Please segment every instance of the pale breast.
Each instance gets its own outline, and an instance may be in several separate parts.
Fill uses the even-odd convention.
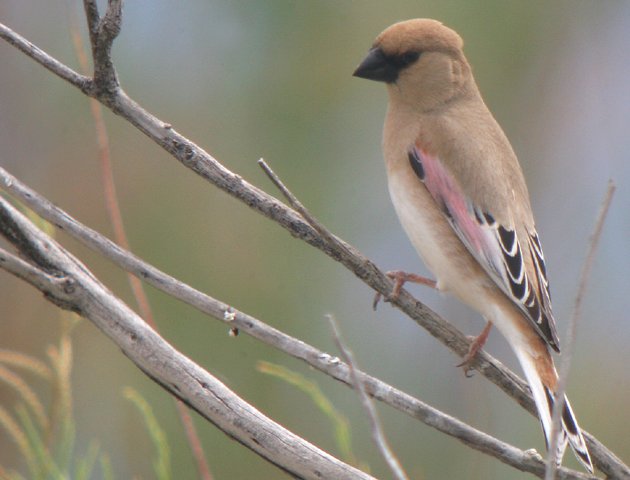
[[[416,250],[438,282],[438,289],[450,292],[483,314],[487,306],[480,300],[486,297],[488,291],[496,288],[491,280],[474,259],[456,235],[424,186],[415,176],[410,166],[402,162],[398,165],[388,165],[388,181],[390,194],[395,210],[404,229]]]

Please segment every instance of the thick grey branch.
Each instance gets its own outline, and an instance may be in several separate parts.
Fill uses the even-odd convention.
[[[227,434],[269,461],[297,478],[310,479],[332,478],[347,479],[373,479],[369,475],[334,458],[271,420],[239,397],[206,371],[176,350],[154,331],[136,314],[91,275],[81,263],[38,229],[4,199],[0,198],[0,231],[21,253],[34,263],[28,266],[0,249],[0,265],[11,265],[8,269],[44,292],[47,298],[58,305],[77,312],[90,320],[117,344],[121,349],[142,371],[172,394],[180,399]]]

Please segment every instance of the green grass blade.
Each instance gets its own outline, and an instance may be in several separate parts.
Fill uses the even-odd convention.
[[[8,435],[17,446],[22,456],[25,460],[28,469],[30,473],[31,478],[37,478],[41,476],[35,453],[30,444],[27,436],[25,432],[8,412],[0,405],[0,427],[4,428]]]
[[[92,476],[95,466],[99,457],[99,446],[96,441],[92,441],[85,456],[77,461],[77,465],[75,471],[75,480],[89,480]]]
[[[26,407],[22,404],[17,407],[17,414],[23,429],[26,434],[29,444],[35,455],[38,466],[38,476],[35,478],[41,478],[57,480],[67,480],[68,475],[64,475],[47,448],[42,439],[41,434],[37,429]]]
[[[261,372],[278,378],[298,388],[308,395],[319,410],[323,412],[326,417],[328,417],[332,424],[337,445],[344,460],[352,464],[357,464],[356,459],[352,451],[352,447],[351,436],[348,419],[336,409],[332,403],[324,394],[316,383],[306,378],[302,375],[283,366],[260,360],[257,364],[257,370]]]
[[[154,469],[158,480],[171,480],[170,449],[166,435],[159,425],[150,405],[146,401],[138,392],[130,387],[126,387],[123,392],[124,396],[134,404],[141,414],[155,448],[157,455],[153,462]]]
[[[114,480],[113,467],[112,469],[111,461],[107,454],[103,453],[100,457],[100,462],[101,472],[103,480]]]

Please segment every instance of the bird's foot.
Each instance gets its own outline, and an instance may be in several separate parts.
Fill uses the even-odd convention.
[[[469,373],[473,368],[471,364],[478,352],[482,349],[485,344],[487,340],[492,327],[492,322],[487,322],[484,328],[478,336],[474,337],[470,337],[471,341],[468,352],[463,358],[461,363],[455,366],[459,367],[463,367],[466,377],[473,376]]]
[[[412,282],[428,286],[432,288],[436,288],[436,281],[419,275],[398,270],[385,272],[387,276],[394,281],[394,286],[391,292],[385,301],[391,301],[397,299],[403,286],[407,282]],[[373,302],[373,308],[375,311],[382,297],[381,293],[377,292],[375,295]]]

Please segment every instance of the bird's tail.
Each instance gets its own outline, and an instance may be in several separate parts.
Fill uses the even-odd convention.
[[[535,361],[527,351],[515,351],[530,386],[539,415],[548,449],[551,441],[552,418],[556,397],[554,392],[550,386],[544,384],[541,376],[537,370]],[[572,450],[578,459],[590,473],[593,473],[593,466],[586,444],[566,395],[562,415],[562,429],[558,443],[558,451],[556,457],[558,464],[561,463],[567,444],[571,445]]]

